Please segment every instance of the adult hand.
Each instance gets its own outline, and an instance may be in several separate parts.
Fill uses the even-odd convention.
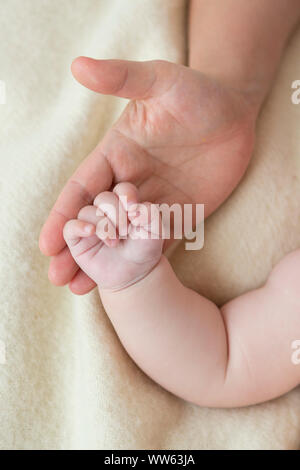
[[[96,92],[126,98],[130,100],[118,120],[70,178],[61,192],[44,225],[40,237],[40,249],[46,255],[52,257],[49,269],[49,279],[56,285],[69,284],[71,291],[77,294],[86,294],[96,285],[77,265],[72,257],[63,237],[63,227],[68,220],[75,218],[82,207],[92,203],[97,194],[111,188],[112,184],[128,181],[139,187],[140,199],[158,203],[205,203],[205,217],[215,210],[229,195],[239,182],[248,164],[253,148],[257,110],[242,92],[225,86],[209,76],[188,67],[161,60],[140,62],[120,60],[97,60],[81,57],[72,62],[72,73],[80,83]]]

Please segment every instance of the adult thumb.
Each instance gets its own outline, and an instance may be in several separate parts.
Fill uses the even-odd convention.
[[[86,57],[78,57],[73,62],[71,68],[73,75],[78,82],[90,89],[99,93],[112,95],[129,99],[143,99],[158,96],[166,91],[174,82],[178,75],[180,66],[174,63],[162,60],[140,61],[133,61],[113,59],[103,60],[98,60]]]

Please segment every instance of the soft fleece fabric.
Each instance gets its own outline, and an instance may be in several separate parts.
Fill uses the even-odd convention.
[[[270,403],[242,409],[228,410],[203,409],[185,402],[166,392],[143,374],[124,351],[102,307],[96,290],[82,298],[72,295],[67,287],[54,287],[47,279],[48,260],[38,250],[38,238],[41,227],[66,180],[124,109],[126,100],[96,95],[75,83],[70,72],[70,63],[77,55],[138,60],[164,59],[180,63],[186,62],[186,0],[10,0],[1,3],[0,28],[0,79],[6,82],[6,104],[0,105],[0,184],[1,194],[0,217],[0,279],[1,291],[0,340],[6,344],[6,363],[0,366],[0,449],[295,449],[300,447],[300,388]],[[291,40],[280,68],[275,86],[263,110],[259,124],[257,147],[250,167],[242,183],[232,196],[205,224],[205,248],[199,252],[186,252],[180,244],[171,256],[174,267],[183,282],[220,303],[262,283],[273,265],[287,252],[300,246],[300,107],[291,103],[291,82],[300,78],[299,48],[300,36],[299,30]]]

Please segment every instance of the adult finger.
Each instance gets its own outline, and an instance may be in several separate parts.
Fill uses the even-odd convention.
[[[162,60],[138,61],[119,60],[119,59],[98,60],[86,57],[78,57],[73,62],[71,68],[73,74],[77,81],[86,87],[94,91],[104,94],[108,94],[129,99],[144,99],[161,95],[170,88],[177,79],[181,66],[174,63]]]
[[[71,292],[77,295],[82,295],[86,294],[96,287],[96,283],[90,278],[80,269],[79,269],[69,284],[69,288]]]
[[[68,220],[76,218],[79,211],[82,207],[91,203],[97,194],[110,188],[112,181],[112,170],[104,154],[102,154],[100,146],[97,146],[94,150],[82,163],[68,181],[61,192],[46,221],[42,229],[40,236],[39,245],[41,250],[45,255],[50,256],[57,255],[65,246],[65,241],[63,237],[63,228]]]

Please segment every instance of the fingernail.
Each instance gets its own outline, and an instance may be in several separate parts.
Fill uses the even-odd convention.
[[[89,224],[87,225],[85,225],[84,230],[85,233],[91,233],[93,231],[94,227],[93,225]]]

